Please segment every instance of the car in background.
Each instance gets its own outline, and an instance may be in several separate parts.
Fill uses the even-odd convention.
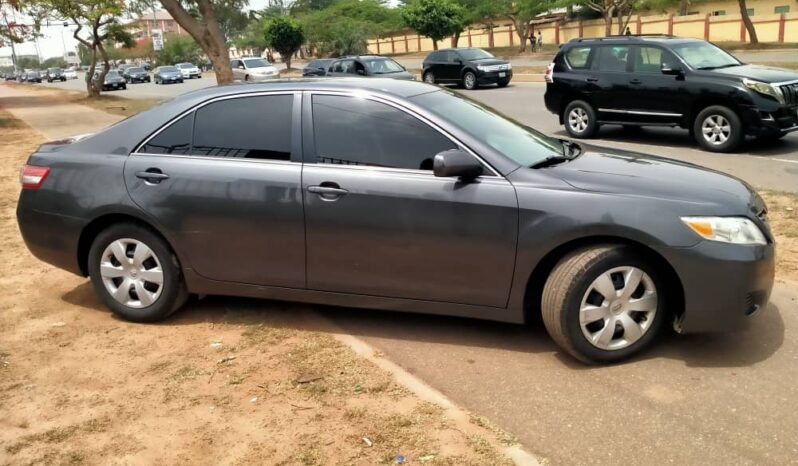
[[[325,58],[313,60],[306,65],[303,69],[302,73],[303,77],[318,76],[326,76],[328,70],[330,65],[335,61],[335,59]]]
[[[509,61],[497,58],[489,52],[478,48],[450,48],[431,52],[424,60],[422,66],[422,79],[429,84],[454,84],[461,85],[466,89],[471,90],[483,85],[495,84],[499,87],[506,87],[512,79],[512,66]]]
[[[151,77],[149,73],[145,71],[143,67],[131,67],[126,69],[123,75],[126,82],[131,84],[138,83],[151,82]]]
[[[64,70],[64,76],[67,80],[78,79],[77,71],[74,69],[66,69],[68,70]]]
[[[120,75],[124,76],[125,71],[130,68],[137,66],[133,64],[121,64],[117,66],[116,70]]]
[[[25,73],[24,78],[24,82],[35,83],[41,83],[42,81],[42,74],[38,71],[29,71]]]
[[[336,60],[329,66],[326,76],[335,77],[375,77],[396,79],[403,80],[416,80],[415,76],[407,71],[403,66],[391,58],[377,55],[360,55],[343,57]]]
[[[195,65],[191,63],[179,63],[174,66],[181,71],[184,79],[192,79],[197,78],[197,79],[201,78],[201,72],[199,68]]]
[[[183,74],[180,70],[173,66],[160,66],[154,69],[153,76],[154,84],[180,83],[184,82]]]
[[[233,73],[234,79],[239,81],[256,82],[280,78],[280,73],[273,64],[262,58],[258,57],[242,57],[231,60],[231,65]]]
[[[685,128],[704,150],[715,152],[733,152],[748,135],[767,140],[777,139],[798,129],[798,71],[745,64],[729,53],[707,41],[669,36],[616,36],[596,39],[574,39],[562,46],[544,76],[547,82],[544,98],[547,109],[557,116],[571,137],[588,138],[595,136],[601,125],[621,125],[627,128],[646,126],[668,126]]]
[[[105,76],[103,83],[102,89],[103,91],[118,90],[123,90],[127,88],[125,79],[121,76],[117,70],[109,70]],[[96,71],[91,79],[95,82],[99,80],[102,72]]]
[[[48,83],[51,83],[56,80],[60,81],[65,82],[66,80],[63,69],[59,68],[48,68],[45,73],[45,77]]]

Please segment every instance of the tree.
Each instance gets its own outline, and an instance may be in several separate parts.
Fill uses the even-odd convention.
[[[303,43],[305,39],[302,27],[297,21],[289,17],[281,16],[271,20],[264,25],[264,37],[267,44],[279,53],[286,64],[287,69],[291,70],[291,61],[293,54],[297,52]]]
[[[509,18],[513,23],[514,28],[519,39],[520,47],[521,52],[525,51],[529,36],[529,23],[537,15],[545,12],[554,6],[553,2],[549,0],[497,0],[496,3],[500,14]]]
[[[306,9],[299,15],[309,48],[316,51],[322,55],[330,55],[334,56],[363,53],[367,52],[367,40],[371,37],[378,37],[403,28],[404,24],[398,9],[394,8],[389,8],[380,0],[339,0],[324,9]]]
[[[157,65],[172,65],[183,62],[197,63],[200,60],[201,50],[198,44],[190,37],[175,35],[170,35],[165,38],[163,49],[155,53]]]
[[[756,31],[754,26],[751,20],[747,10],[746,0],[738,0],[742,20],[745,26],[749,36],[749,40],[751,44],[758,44],[758,39]]]
[[[67,68],[68,64],[67,64],[66,60],[61,57],[54,57],[46,59],[41,65],[41,68]]]
[[[177,23],[191,35],[210,60],[214,70],[218,84],[232,83],[233,77],[230,61],[229,50],[226,36],[220,20],[230,8],[241,10],[249,3],[245,0],[160,0],[163,6]]]
[[[256,19],[251,21],[246,28],[238,37],[233,40],[233,44],[239,49],[251,49],[256,50],[258,54],[262,53],[268,46],[263,30],[263,23],[259,20]]]
[[[492,0],[454,0],[456,4],[460,6],[463,13],[463,23],[464,29],[468,26],[472,24],[488,21],[489,22],[494,18],[500,15],[499,8],[499,3]],[[462,30],[454,33],[453,39],[454,43],[453,46],[457,48]]]
[[[434,51],[438,49],[437,42],[447,37],[461,32],[464,28],[464,15],[461,7],[450,0],[414,0],[402,9],[402,17],[408,27],[413,28],[416,32],[433,40]]]
[[[22,0],[0,0],[0,47],[10,46],[12,54],[12,63],[15,67],[19,67],[17,60],[15,44],[19,44],[35,37],[39,32],[42,16],[37,9],[32,8]],[[17,23],[14,19],[18,14],[26,16],[33,19],[33,24],[23,24]]]

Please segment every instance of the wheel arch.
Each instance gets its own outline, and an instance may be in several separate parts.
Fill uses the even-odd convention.
[[[687,118],[683,123],[686,128],[692,128],[696,118],[701,111],[711,106],[717,105],[727,107],[738,115],[742,121],[742,114],[740,110],[740,106],[731,98],[722,96],[712,95],[700,97],[693,103],[688,114],[684,116]]]
[[[160,237],[169,247],[172,251],[180,264],[180,258],[177,251],[174,247],[172,242],[151,223],[137,216],[125,213],[108,213],[95,218],[84,227],[79,236],[77,252],[79,269],[83,277],[88,275],[88,257],[91,246],[98,234],[113,225],[121,223],[130,223],[138,225],[149,230]]]
[[[564,119],[566,109],[573,101],[580,100],[585,102],[591,106],[597,114],[598,111],[595,106],[591,99],[587,96],[583,95],[576,91],[569,91],[560,98],[558,119],[559,117],[559,124],[562,125],[565,123],[565,117]]]
[[[670,300],[668,311],[672,317],[682,316],[684,309],[684,290],[681,280],[673,267],[666,258],[650,247],[638,241],[619,236],[603,235],[572,239],[561,244],[550,251],[539,261],[531,271],[527,279],[523,302],[524,310],[524,321],[529,322],[539,321],[541,317],[541,302],[543,291],[547,278],[560,260],[571,252],[584,247],[611,244],[627,246],[641,253],[645,260],[653,265],[662,275]]]

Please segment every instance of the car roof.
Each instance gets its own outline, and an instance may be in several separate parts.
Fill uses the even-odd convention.
[[[199,89],[182,95],[174,99],[174,102],[185,98],[195,100],[199,97],[205,99],[247,93],[253,93],[271,91],[367,91],[405,98],[417,95],[440,90],[440,88],[417,81],[409,81],[384,78],[374,78],[366,79],[354,77],[345,77],[343,78],[314,78],[280,79],[259,83],[235,83]]]
[[[567,43],[568,45],[577,44],[623,43],[641,43],[652,42],[673,44],[699,42],[705,42],[701,39],[687,38],[663,34],[653,34],[649,35],[616,35],[603,37],[587,38],[576,38],[572,39]]]

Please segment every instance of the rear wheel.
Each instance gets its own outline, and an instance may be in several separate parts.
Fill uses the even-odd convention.
[[[128,223],[113,225],[100,233],[93,242],[88,257],[89,274],[95,291],[112,312],[127,320],[138,322],[150,322],[163,319],[182,306],[186,299],[187,295],[176,257],[163,239],[144,227]]]
[[[475,74],[471,71],[467,71],[463,76],[463,87],[468,90],[472,90],[478,87],[477,79]]]
[[[698,113],[693,125],[693,133],[696,140],[703,149],[714,152],[730,152],[736,149],[742,141],[744,136],[741,120],[733,110],[724,106],[710,106]]]
[[[431,84],[435,84],[435,77],[433,72],[432,71],[428,71],[424,73],[423,77],[423,81],[426,83]]]
[[[594,136],[598,129],[596,114],[594,110],[590,104],[584,101],[577,100],[570,103],[566,108],[564,112],[564,122],[566,130],[572,137],[579,138],[589,138]]]
[[[665,316],[664,301],[665,291],[657,273],[634,249],[620,245],[603,245],[585,248],[575,251],[561,260],[552,271],[545,285],[541,305],[544,324],[552,339],[563,349],[574,357],[587,363],[620,361],[638,352],[650,344],[660,329]]]

